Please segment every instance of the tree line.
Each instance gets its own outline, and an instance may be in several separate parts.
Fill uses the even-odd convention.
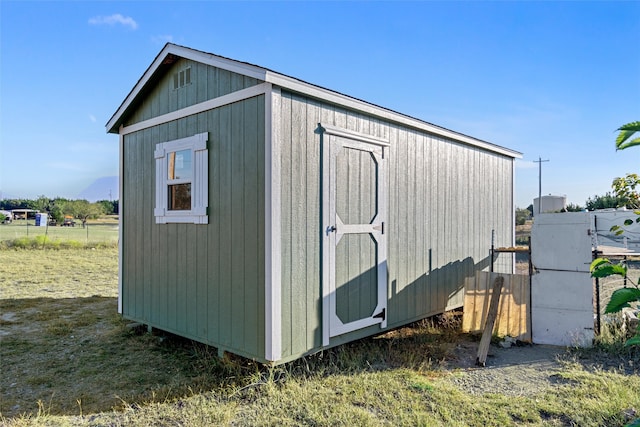
[[[579,212],[584,210],[593,211],[601,209],[621,208],[625,207],[629,209],[640,209],[640,192],[636,189],[640,189],[640,178],[638,174],[629,173],[624,177],[615,178],[612,185],[613,192],[608,192],[603,195],[595,195],[587,199],[584,207],[577,204],[569,203],[562,212]],[[533,216],[533,203],[526,208],[516,208],[516,225],[522,225]]]
[[[81,221],[84,225],[88,219],[94,219],[100,216],[118,214],[119,210],[119,204],[118,200],[103,200],[92,203],[86,200],[82,199],[73,200],[60,197],[50,198],[43,195],[35,199],[6,199],[0,200],[0,210],[29,209],[48,214],[49,217],[59,223],[63,222],[65,216],[70,216]]]

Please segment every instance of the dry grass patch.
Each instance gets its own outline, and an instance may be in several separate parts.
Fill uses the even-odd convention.
[[[0,251],[0,275],[8,284],[2,284],[0,302],[0,360],[3,368],[0,378],[0,424],[11,426],[54,425],[98,425],[123,426],[174,425],[203,426],[217,425],[340,426],[485,426],[538,425],[623,426],[640,410],[640,380],[634,367],[630,375],[592,365],[595,351],[573,354],[574,360],[564,364],[556,383],[530,395],[510,396],[498,393],[470,394],[451,384],[447,377],[464,373],[451,368],[462,349],[476,348],[469,336],[458,333],[457,316],[444,316],[384,334],[354,342],[277,367],[262,366],[234,356],[218,359],[216,349],[167,334],[158,336],[146,333],[144,328],[131,328],[116,314],[117,253],[114,249],[72,250]]]
[[[48,298],[79,298],[97,295],[107,297],[117,297],[117,280],[118,252],[116,248],[85,249],[38,250],[0,250],[0,277],[3,278],[0,296],[3,305],[14,299]]]

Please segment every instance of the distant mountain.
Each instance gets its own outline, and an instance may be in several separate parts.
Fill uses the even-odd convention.
[[[119,187],[119,181],[117,176],[108,176],[99,178],[78,194],[77,199],[85,199],[90,202],[94,202],[100,200],[116,200],[120,197],[118,193]]]

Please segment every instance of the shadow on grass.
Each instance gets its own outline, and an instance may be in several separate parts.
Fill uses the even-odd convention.
[[[2,362],[0,413],[3,417],[34,416],[44,412],[50,415],[73,415],[95,413],[154,402],[165,402],[207,392],[215,393],[221,398],[233,397],[243,399],[246,392],[268,382],[279,382],[291,378],[306,378],[334,375],[347,375],[387,369],[406,368],[422,371],[434,369],[452,348],[458,325],[455,317],[447,316],[422,321],[383,335],[364,339],[314,354],[290,363],[275,367],[265,366],[231,354],[219,359],[215,348],[167,333],[149,334],[145,328],[130,327],[117,313],[117,298],[95,297],[58,299],[44,298],[0,300],[0,358]]]

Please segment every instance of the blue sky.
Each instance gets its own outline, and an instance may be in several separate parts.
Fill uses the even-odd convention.
[[[41,194],[74,198],[97,178],[118,175],[118,136],[105,133],[105,124],[167,41],[263,66],[523,153],[516,170],[516,206],[526,207],[538,193],[538,157],[551,160],[542,166],[543,194],[566,195],[569,202],[583,205],[588,197],[610,191],[612,178],[640,170],[640,150],[614,151],[615,128],[640,118],[640,1],[573,2],[204,2],[139,1],[125,2],[0,1],[0,191],[2,197],[34,198]]]

